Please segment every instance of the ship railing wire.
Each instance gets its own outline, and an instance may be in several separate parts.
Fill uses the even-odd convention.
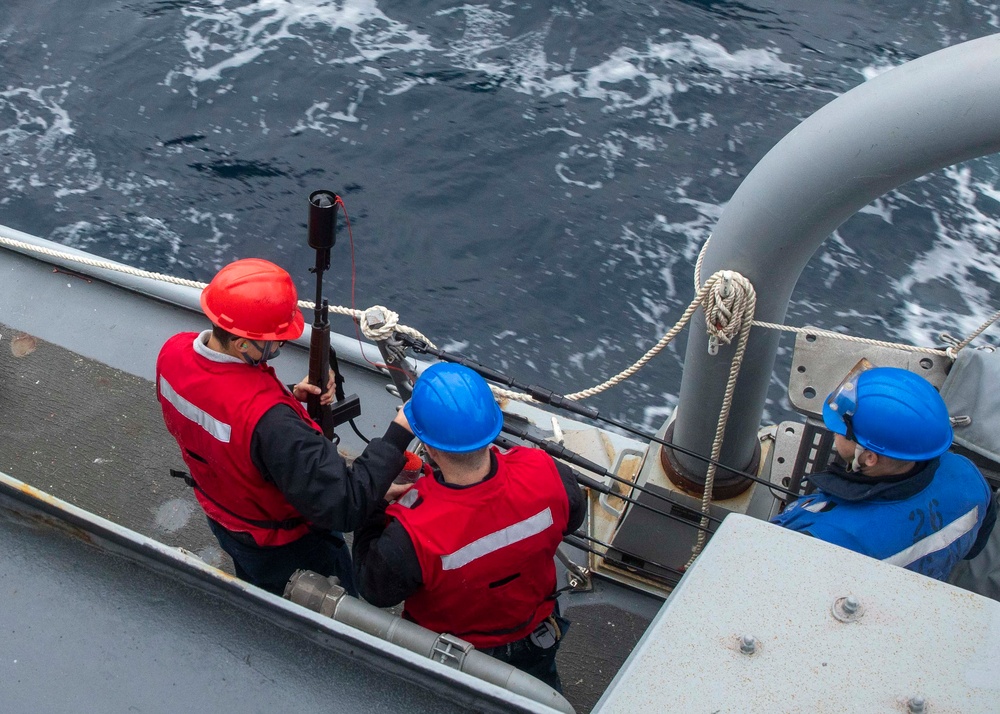
[[[614,376],[597,385],[565,395],[566,399],[581,400],[603,392],[626,380],[639,371],[678,335],[699,308],[704,310],[710,351],[717,351],[719,345],[738,341],[733,355],[710,457],[700,457],[708,462],[701,507],[702,514],[689,566],[700,553],[709,534],[711,494],[734,391],[751,327],[806,334],[823,335],[831,338],[934,355],[954,360],[959,352],[967,346],[1000,318],[1000,309],[964,340],[955,341],[944,350],[871,339],[811,328],[804,328],[753,320],[757,295],[751,282],[736,271],[719,270],[702,283],[700,276],[708,240],[699,253],[694,272],[696,294],[676,323],[638,360]],[[0,244],[21,252],[46,256],[95,268],[202,290],[206,283],[140,269],[118,263],[72,254],[0,235]],[[329,306],[329,312],[353,318],[366,338],[374,341],[387,340],[397,331],[434,347],[434,343],[418,330],[400,323],[398,313],[383,306],[374,306],[382,315],[378,327],[369,326],[365,311],[342,306]],[[532,396],[490,385],[497,397],[526,402],[537,402]],[[316,310],[314,302],[299,300],[299,307],[305,310]]]

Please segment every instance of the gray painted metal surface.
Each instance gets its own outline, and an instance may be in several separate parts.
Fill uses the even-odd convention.
[[[948,357],[842,340],[820,333],[796,335],[792,367],[788,383],[788,393],[791,404],[799,413],[818,419],[822,419],[822,406],[829,393],[840,383],[845,375],[863,358],[880,367],[895,367],[908,370],[923,377],[940,389],[944,382],[952,362]]]
[[[0,323],[49,341],[85,357],[150,381],[154,378],[155,358],[165,339],[180,331],[200,331],[211,326],[200,309],[200,290],[86,265],[0,244]],[[372,364],[382,357],[377,344],[348,336],[354,329],[350,319],[331,314],[331,343],[337,352],[346,381],[345,391],[362,395],[362,416],[355,421],[367,436],[380,436],[402,402],[393,390],[392,377]],[[272,365],[282,380],[292,384],[307,376],[312,314],[306,316],[304,334],[284,349]],[[565,432],[593,428],[588,425],[541,409],[533,404],[503,400],[503,408],[549,430],[554,417]],[[0,225],[0,237],[93,260],[96,256]],[[338,428],[342,450],[355,456],[365,447],[346,424]],[[644,446],[638,442],[614,433],[604,437],[620,448]],[[419,374],[430,362],[411,358],[407,361]],[[340,326],[345,334],[333,332]],[[66,267],[67,273],[52,266]]]
[[[824,239],[852,214],[886,192],[921,175],[964,160],[1000,151],[1000,35],[993,35],[947,48],[893,69],[849,91],[812,115],[780,141],[745,179],[725,209],[711,237],[702,268],[702,280],[722,269],[736,270],[752,281],[757,291],[756,320],[783,323],[790,295],[803,267]],[[689,335],[674,434],[676,444],[699,453],[709,453],[735,345],[720,348],[717,357],[709,357],[702,310],[697,313]],[[753,329],[736,390],[720,461],[741,468],[750,463],[780,335],[775,330]],[[679,461],[694,474],[705,474],[706,464],[678,453]]]
[[[200,289],[166,282],[150,277],[129,274],[128,270],[137,270],[124,264],[101,258],[77,249],[40,238],[6,226],[0,226],[0,236],[47,250],[68,254],[70,258],[40,254],[30,250],[4,245],[6,249],[20,252],[76,273],[80,273],[127,290],[185,309],[192,314],[201,315],[200,300]],[[331,342],[339,355],[351,363],[374,371],[358,341],[331,331]],[[295,343],[308,349],[311,332],[312,315],[306,315],[304,334]],[[105,263],[119,269],[95,267],[75,261],[72,257]],[[144,365],[135,365],[139,370],[146,370],[140,376],[152,376],[152,369]],[[350,333],[350,318],[334,316],[331,318],[345,321],[345,331]],[[373,343],[367,343],[369,357],[378,351]]]
[[[927,712],[995,713],[1000,699],[1000,603],[903,569],[746,516],[729,515],[693,567],[687,572],[594,711],[601,714],[671,711],[767,713],[905,712],[911,700],[923,699]],[[858,603],[853,613],[848,605],[849,596]]]
[[[51,497],[0,472],[0,540],[5,544],[0,564],[0,627],[4,632],[0,661],[0,697],[5,711],[46,712],[113,711],[175,712],[180,711],[243,712],[272,711],[337,712],[404,711],[416,713],[480,711],[550,712],[554,710],[424,658],[253,587],[192,557]]]

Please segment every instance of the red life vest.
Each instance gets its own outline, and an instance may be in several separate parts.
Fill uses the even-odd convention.
[[[169,339],[161,349],[156,366],[157,393],[167,428],[177,441],[195,485],[195,494],[207,516],[229,530],[249,533],[259,546],[278,546],[297,540],[309,531],[308,524],[273,483],[266,482],[250,458],[251,437],[259,420],[273,405],[284,404],[290,406],[305,420],[315,426],[305,410],[280,381],[270,366],[252,367],[243,363],[213,361],[197,353],[192,345],[198,333],[181,333]]]
[[[452,633],[483,649],[512,642],[527,636],[553,611],[556,574],[553,558],[569,519],[569,500],[553,459],[539,449],[516,447],[504,454],[495,449],[497,473],[486,481],[464,489],[449,488],[432,477],[420,478],[412,489],[386,511],[407,530],[421,565],[423,587],[405,601],[404,615],[432,631]]]

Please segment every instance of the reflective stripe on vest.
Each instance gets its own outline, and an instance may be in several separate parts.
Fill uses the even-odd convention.
[[[550,507],[545,509],[537,514],[512,525],[482,537],[452,553],[441,557],[442,569],[446,571],[460,568],[479,558],[543,532],[547,528],[553,524],[553,519]]]
[[[412,488],[396,501],[399,505],[408,508],[412,508],[414,504],[419,498],[419,493],[416,488]]]
[[[905,567],[918,560],[932,553],[945,549],[974,529],[979,521],[979,509],[977,505],[971,510],[942,529],[924,538],[896,554],[882,560],[897,566]]]
[[[405,528],[420,564],[423,586],[406,598],[404,615],[434,632],[450,632],[483,649],[503,645],[527,636],[553,611],[556,576],[554,557],[570,514],[566,489],[552,458],[540,450],[514,446],[507,454],[493,449],[497,469],[493,477],[465,489],[452,489],[432,476],[422,476],[404,498],[389,506],[386,513]]]
[[[168,339],[161,349],[156,365],[156,385],[166,427],[177,441],[192,481],[197,483],[196,498],[208,517],[228,530],[249,533],[258,546],[282,546],[300,538],[310,530],[301,514],[288,501],[274,483],[265,480],[251,458],[251,444],[256,426],[262,415],[277,405],[286,405],[311,425],[307,412],[280,381],[270,367],[252,368],[242,363],[216,360],[195,347],[195,341],[203,339],[198,333],[181,333]]]
[[[181,414],[188,419],[196,423],[217,440],[229,444],[231,437],[231,426],[216,419],[206,412],[196,406],[176,392],[163,375],[160,375],[159,383],[161,395]]]

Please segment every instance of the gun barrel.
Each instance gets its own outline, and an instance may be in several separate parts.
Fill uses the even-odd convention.
[[[307,410],[311,418],[318,423],[327,438],[333,438],[334,428],[331,405],[321,405],[321,394],[328,388],[328,377],[330,368],[329,359],[329,324],[325,325],[314,325],[311,338],[308,381],[322,390],[320,395],[310,394],[307,398]]]

